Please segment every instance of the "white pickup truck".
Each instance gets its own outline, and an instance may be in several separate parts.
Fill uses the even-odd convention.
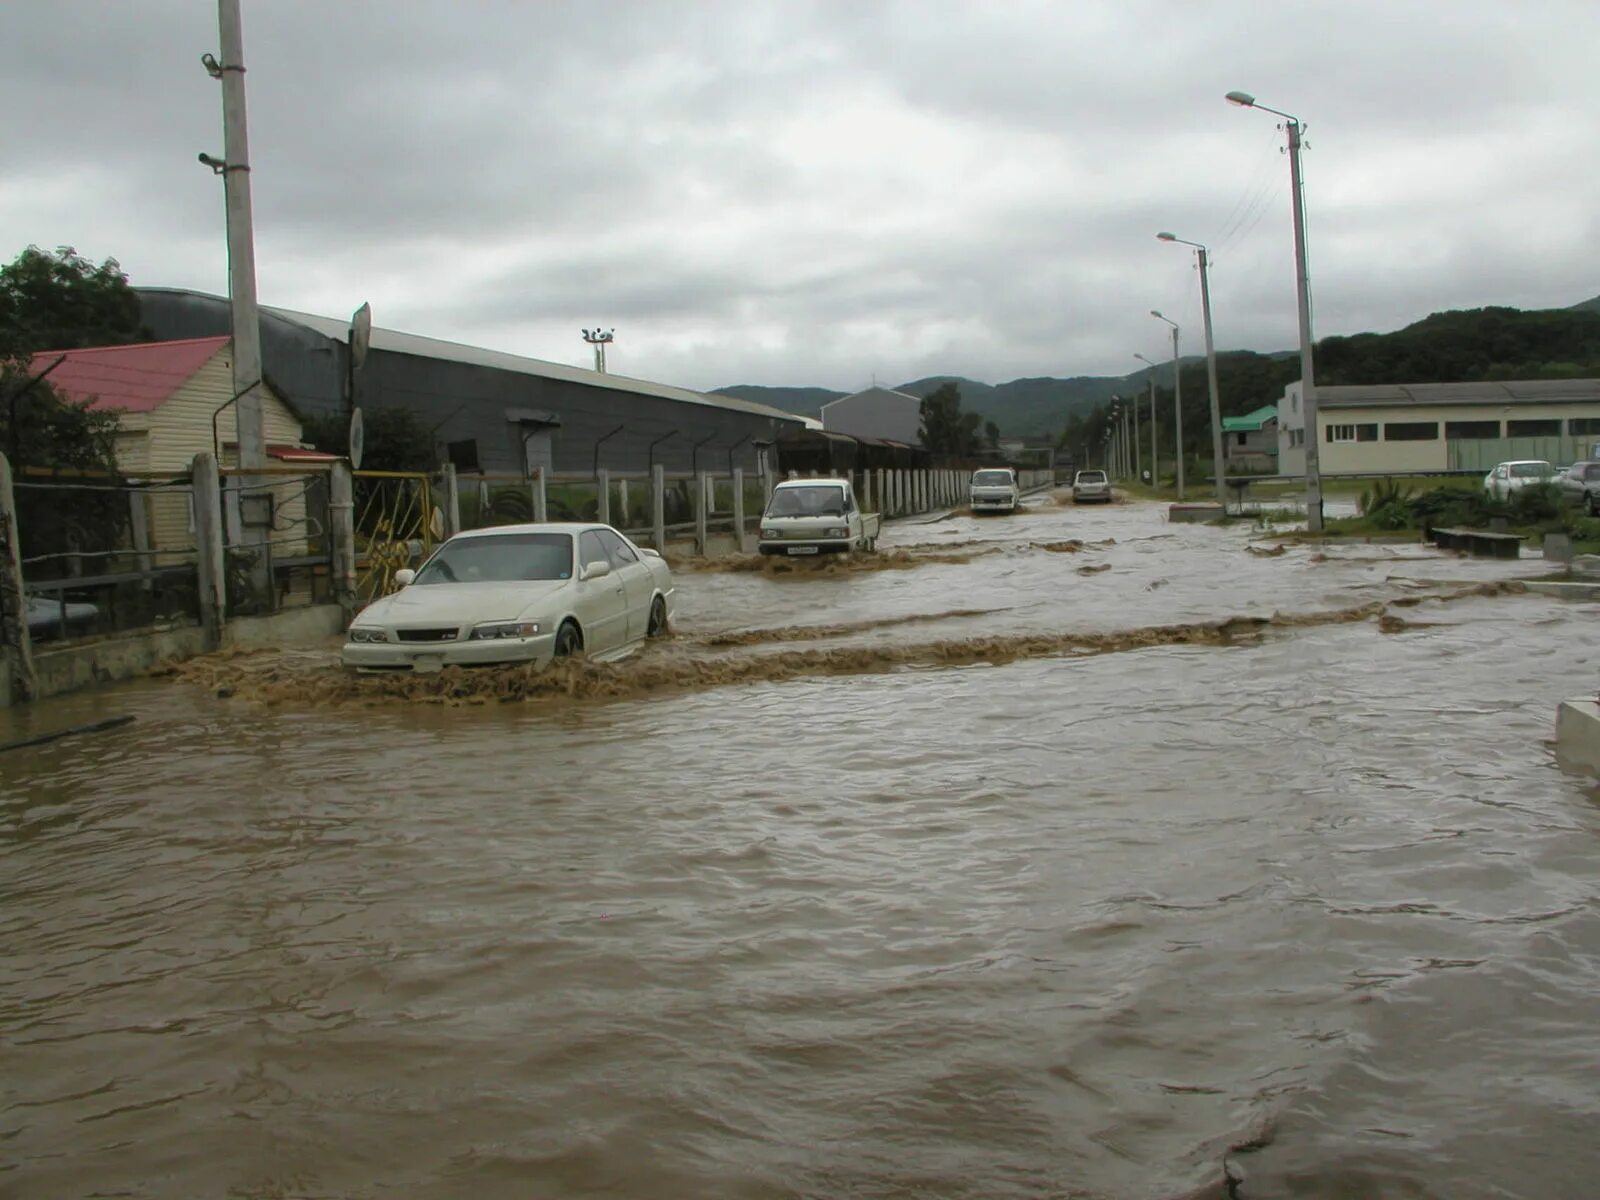
[[[784,480],[776,486],[760,519],[760,554],[806,555],[874,550],[881,527],[881,514],[861,512],[849,479],[813,478]]]

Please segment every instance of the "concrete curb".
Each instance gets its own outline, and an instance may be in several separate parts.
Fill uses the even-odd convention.
[[[1565,768],[1600,779],[1600,705],[1594,699],[1581,699],[1564,700],[1558,707],[1556,730],[1556,752],[1559,763]]]

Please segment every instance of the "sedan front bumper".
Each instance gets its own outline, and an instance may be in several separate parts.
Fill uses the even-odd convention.
[[[527,638],[513,638],[437,643],[370,643],[345,642],[340,657],[344,666],[359,671],[436,671],[446,666],[482,666],[523,663],[547,666],[554,658],[554,633]]]

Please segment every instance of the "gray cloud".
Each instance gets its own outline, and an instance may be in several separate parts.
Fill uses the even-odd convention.
[[[1295,338],[1286,164],[1273,118],[1222,103],[1236,86],[1303,117],[1318,333],[1394,328],[1437,309],[1488,304],[1563,305],[1600,292],[1591,263],[1599,170],[1576,133],[1600,100],[1596,26],[1582,0],[1521,5],[1349,3],[1250,5],[846,2],[343,4],[244,1],[259,272],[264,301],[339,314],[369,299],[381,324],[567,361],[587,362],[579,326],[616,325],[615,366],[632,374],[703,388],[731,382],[849,386],[939,372],[987,379],[1120,372],[1167,347],[1150,307],[1169,313],[1198,348],[1198,295],[1190,254],[1153,238],[1159,228],[1212,244],[1219,345],[1274,350]],[[225,289],[221,188],[193,156],[222,150],[218,91],[197,60],[217,43],[214,6],[201,0],[66,1],[12,10],[0,59],[0,100],[14,116],[0,214],[14,254],[30,241],[118,257],[138,283]]]

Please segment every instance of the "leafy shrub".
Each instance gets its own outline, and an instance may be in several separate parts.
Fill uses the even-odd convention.
[[[1513,524],[1529,525],[1562,517],[1565,506],[1561,492],[1553,483],[1539,483],[1519,489],[1510,496],[1508,506]]]
[[[1378,479],[1370,491],[1363,491],[1360,497],[1360,510],[1376,528],[1387,530],[1398,530],[1406,528],[1412,523],[1411,501],[1412,489],[1392,480]]]

